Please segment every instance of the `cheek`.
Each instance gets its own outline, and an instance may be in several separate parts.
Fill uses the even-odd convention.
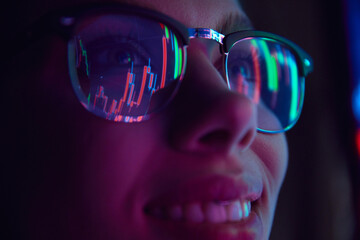
[[[267,232],[270,233],[272,222],[274,215],[276,204],[279,192],[286,172],[288,161],[288,151],[286,139],[284,134],[264,134],[258,133],[251,147],[251,149],[257,156],[259,160],[262,171],[262,176],[264,187],[264,192],[261,203],[263,207],[262,211],[264,219],[264,226],[267,226]]]
[[[265,172],[265,176],[268,176],[269,183],[273,193],[277,195],[279,191],[285,176],[286,171],[288,162],[288,148],[286,139],[284,134],[258,134],[251,148],[258,155],[261,160],[264,167]]]
[[[37,132],[37,146],[46,146],[47,152],[43,154],[43,147],[38,148],[44,159],[57,154],[56,159],[51,158],[55,169],[59,162],[65,165],[64,170],[52,178],[62,179],[66,178],[71,192],[69,196],[73,204],[69,211],[75,222],[87,222],[95,229],[105,229],[105,232],[110,232],[110,228],[119,226],[119,222],[123,222],[123,225],[130,224],[134,211],[134,204],[135,195],[139,189],[137,185],[138,179],[144,178],[144,173],[149,172],[153,164],[150,160],[156,160],[156,149],[166,144],[160,140],[164,128],[162,119],[156,119],[139,124],[114,123],[93,115],[81,106],[72,88],[68,74],[66,54],[66,44],[60,41],[53,40],[52,47],[44,64],[43,70],[37,74],[36,80],[32,87],[36,96],[28,95],[32,106],[31,117],[33,124],[33,132]]]
[[[87,134],[88,143],[83,145],[86,149],[80,150],[83,155],[84,164],[82,169],[84,186],[84,192],[86,196],[85,202],[91,210],[93,219],[106,227],[108,227],[114,224],[118,226],[119,222],[125,221],[121,224],[128,224],[134,221],[137,215],[133,212],[138,211],[136,201],[140,190],[138,184],[139,180],[145,177],[146,173],[151,171],[152,160],[156,157],[154,151],[159,143],[160,129],[155,126],[150,122],[136,124],[114,123],[95,117],[97,119],[89,127],[91,132]]]

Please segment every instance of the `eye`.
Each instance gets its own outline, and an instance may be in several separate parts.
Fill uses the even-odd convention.
[[[92,73],[106,72],[115,70],[116,71],[122,70],[126,71],[131,68],[141,68],[148,63],[149,55],[145,49],[139,44],[137,42],[130,39],[119,39],[112,37],[108,37],[106,38],[102,38],[88,44],[87,49],[89,61],[91,65]]]
[[[229,79],[230,87],[233,91],[236,91],[252,98],[254,96],[255,86],[255,78],[254,65],[253,60],[251,56],[244,56],[244,54],[239,51],[239,53],[235,55],[234,53],[232,56],[231,61],[228,62],[228,75]]]
[[[243,58],[240,55],[239,57],[231,59],[231,62],[228,62],[228,75],[230,82],[231,85],[236,88],[235,86],[241,83],[243,84],[248,83],[246,84],[251,84],[254,80],[254,66],[253,61],[251,57]]]
[[[97,65],[101,65],[109,67],[123,68],[127,68],[131,67],[131,62],[135,63],[135,65],[141,61],[141,56],[133,50],[133,51],[128,47],[125,46],[129,44],[120,44],[122,45],[103,47],[94,52],[92,57],[93,63],[96,63]]]
[[[251,79],[253,76],[253,72],[252,65],[248,62],[242,59],[240,59],[236,61],[228,66],[229,70],[229,73],[232,78],[235,78],[239,76],[240,74],[243,78],[247,79]]]
[[[120,65],[129,65],[134,59],[134,58],[133,54],[128,51],[123,49],[119,49],[118,51],[113,51],[113,54],[109,54],[108,57],[109,58],[108,60],[109,62],[114,61],[114,62],[119,64]]]

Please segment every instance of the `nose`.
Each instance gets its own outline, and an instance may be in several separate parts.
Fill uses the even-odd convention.
[[[173,146],[181,151],[196,153],[219,153],[228,155],[235,151],[245,151],[252,143],[256,134],[257,121],[256,115],[257,113],[255,104],[247,97],[238,93],[229,90],[225,81],[222,76],[212,63],[207,54],[203,51],[189,46],[188,51],[188,59],[186,73],[179,91],[172,104],[169,108],[171,112],[170,131],[170,141]]]

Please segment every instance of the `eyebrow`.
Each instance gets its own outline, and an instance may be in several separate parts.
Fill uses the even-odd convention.
[[[239,13],[232,13],[228,15],[226,15],[217,23],[216,28],[217,31],[225,35],[233,32],[253,29],[252,23],[246,15],[242,15]]]

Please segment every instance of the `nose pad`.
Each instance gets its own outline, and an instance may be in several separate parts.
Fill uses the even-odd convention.
[[[197,153],[212,153],[216,152],[224,154],[229,154],[233,151],[243,151],[247,149],[253,141],[256,134],[257,120],[256,116],[257,112],[255,104],[250,99],[245,96],[229,90],[223,78],[210,62],[205,55],[200,52],[192,53],[189,50],[188,57],[188,68],[184,79],[174,103],[170,108],[173,113],[173,117],[170,124],[170,141],[174,147],[182,151]]]

